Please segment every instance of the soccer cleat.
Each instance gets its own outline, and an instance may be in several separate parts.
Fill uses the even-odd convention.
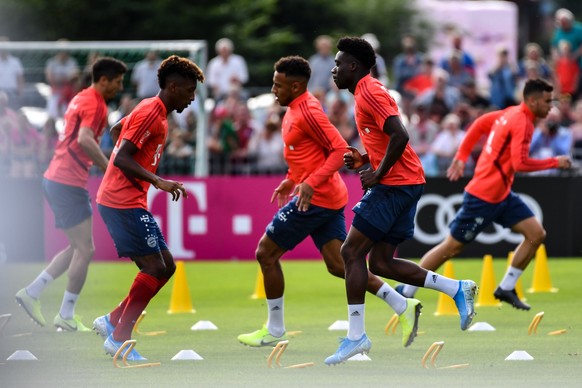
[[[93,323],[93,330],[103,338],[106,339],[112,334],[115,328],[110,321],[110,316],[108,313],[107,315],[101,316],[95,319]]]
[[[112,335],[109,335],[105,341],[103,345],[106,353],[113,357],[115,354],[123,344],[125,342],[115,341]],[[147,359],[140,355],[134,348],[127,356],[127,361],[146,361]],[[124,357],[127,350],[119,356],[120,358]]]
[[[474,308],[474,304],[475,296],[478,290],[476,283],[470,280],[459,280],[459,288],[453,299],[458,309],[460,317],[460,322],[461,330],[466,330],[471,323],[473,318],[476,314]]]
[[[406,299],[407,307],[405,311],[398,317],[400,324],[402,328],[402,343],[404,347],[410,346],[414,340],[417,334],[418,324],[419,317],[421,313],[422,306],[419,300],[410,298]]]
[[[78,316],[75,316],[71,319],[65,319],[58,313],[55,317],[53,322],[55,327],[64,331],[71,332],[88,332],[92,330],[83,324]]]
[[[526,311],[530,310],[530,306],[520,300],[516,293],[515,289],[509,290],[504,290],[499,287],[498,286],[494,293],[494,297],[499,300],[508,303],[517,309],[526,310]]]
[[[23,288],[16,293],[15,298],[17,303],[21,306],[34,322],[42,327],[45,326],[46,322],[42,314],[41,309],[40,301],[28,295],[28,294],[25,288]]]
[[[287,340],[285,333],[281,337],[276,337],[270,334],[266,326],[263,326],[262,328],[251,333],[242,334],[237,337],[242,344],[254,347],[268,346],[272,346],[276,345],[279,341]]]
[[[371,347],[371,342],[365,333],[359,340],[351,341],[347,337],[340,340],[340,345],[337,351],[332,355],[326,358],[324,362],[328,365],[333,365],[345,362],[347,360],[353,356],[357,354],[366,354],[370,351]]]

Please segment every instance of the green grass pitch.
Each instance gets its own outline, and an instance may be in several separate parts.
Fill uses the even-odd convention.
[[[582,387],[582,312],[580,278],[581,259],[549,259],[551,281],[559,293],[525,293],[533,309],[527,313],[508,307],[479,307],[474,322],[487,322],[497,329],[493,332],[461,332],[457,316],[435,316],[438,292],[422,289],[417,295],[424,305],[419,327],[420,334],[409,348],[402,348],[399,327],[395,335],[385,335],[384,329],[393,312],[375,296],[367,295],[366,330],[373,343],[369,361],[355,361],[328,368],[322,361],[337,349],[337,338],[346,333],[327,329],[335,320],[347,320],[344,283],[326,273],[324,264],[319,261],[282,261],[286,277],[285,316],[287,331],[302,331],[293,337],[281,360],[284,365],[313,362],[315,366],[303,369],[267,368],[266,360],[272,348],[250,348],[237,343],[236,335],[258,329],[266,320],[265,300],[252,300],[258,265],[254,262],[193,262],[185,265],[190,293],[196,313],[167,314],[171,295],[172,281],[161,291],[147,308],[147,316],[139,327],[143,331],[167,330],[165,335],[151,336],[135,335],[139,352],[153,362],[162,362],[158,367],[122,370],[114,368],[111,358],[104,353],[101,338],[92,333],[57,333],[52,325],[42,328],[35,326],[14,302],[14,294],[36,276],[42,264],[0,264],[0,314],[12,313],[12,318],[0,339],[0,387],[332,387],[447,387],[458,386],[483,387]],[[93,263],[76,311],[89,326],[95,317],[110,311],[125,295],[137,271],[133,263]],[[58,311],[66,279],[62,277],[54,282],[42,297],[44,317],[50,322]],[[467,363],[468,367],[460,369],[423,369],[420,359],[434,341],[444,341],[444,346],[436,361],[437,367]],[[480,281],[482,260],[453,260],[456,277]],[[191,348],[205,359],[201,361],[170,361],[177,352]],[[15,350],[30,350],[39,361],[6,361]],[[218,327],[218,331],[190,331],[191,326],[200,320],[210,320]],[[514,350],[524,350],[534,357],[534,361],[504,361]],[[539,311],[546,312],[535,335],[528,335],[528,325]],[[496,282],[500,280],[506,265],[505,257],[494,260]],[[530,288],[534,267],[532,263],[522,277],[523,289]],[[568,329],[564,335],[549,336],[549,331]]]

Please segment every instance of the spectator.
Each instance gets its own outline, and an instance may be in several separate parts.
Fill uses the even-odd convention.
[[[6,50],[0,50],[0,91],[6,93],[11,109],[20,109],[20,98],[21,98],[24,85],[24,70],[20,59],[12,55]],[[0,37],[0,42],[5,42],[9,40],[5,37]]]
[[[554,84],[556,88],[556,92],[562,95],[569,95],[575,98],[577,91],[580,78],[580,67],[578,66],[577,59],[571,49],[570,43],[566,40],[561,40],[558,45],[557,56],[555,60],[555,80]]]
[[[233,166],[233,172],[238,175],[241,174],[246,174],[250,173],[249,169],[248,150],[249,143],[255,131],[255,126],[246,103],[240,102],[234,107],[233,118],[234,129],[237,135],[238,145],[237,149],[233,153],[231,159]]]
[[[93,65],[101,56],[98,52],[94,51],[90,51],[87,55],[86,63],[82,73],[81,80],[81,89],[88,87],[92,84],[92,69]]]
[[[194,149],[186,140],[187,133],[182,129],[175,127],[170,134],[170,140],[166,148],[165,164],[171,174],[176,175],[191,175],[194,171]]]
[[[444,176],[455,155],[456,152],[464,136],[464,133],[461,129],[461,123],[459,117],[455,114],[451,113],[444,117],[442,121],[442,129],[436,136],[430,150],[436,157],[436,162],[439,176]]]
[[[463,35],[461,31],[455,30],[452,35],[452,49],[450,54],[441,60],[440,67],[441,67],[448,72],[451,73],[452,69],[450,65],[450,59],[453,55],[459,58],[460,66],[466,72],[473,77],[475,76],[475,62],[470,54],[462,48],[463,39]]]
[[[468,104],[476,113],[474,118],[484,112],[490,105],[490,101],[480,93],[477,87],[476,83],[474,79],[468,79],[460,86],[461,98],[462,102]]]
[[[403,88],[405,93],[413,98],[423,93],[428,90],[434,86],[434,62],[430,57],[426,56],[423,59],[421,67],[419,73],[408,80],[404,83]]]
[[[413,106],[422,105],[431,119],[439,124],[444,116],[452,112],[460,100],[460,93],[458,89],[449,85],[448,84],[449,77],[447,72],[440,68],[435,70],[434,75],[434,86],[414,99]]]
[[[561,8],[556,11],[555,16],[555,29],[551,41],[551,51],[552,59],[555,60],[558,58],[558,46],[560,41],[565,40],[569,42],[575,58],[578,60],[579,66],[582,64],[582,24],[575,20],[573,13],[565,8]]]
[[[418,105],[414,109],[411,115],[408,131],[410,138],[409,143],[420,159],[426,176],[436,176],[438,173],[435,157],[430,148],[436,137],[439,131],[439,125],[431,119],[427,112],[426,108],[422,105]]]
[[[537,159],[542,159],[564,155],[570,155],[572,144],[572,134],[569,128],[560,126],[561,116],[561,112],[556,108],[552,108],[546,118],[539,123],[533,134],[530,146],[530,156]],[[552,170],[539,171],[535,174],[552,175],[556,175],[560,171],[557,169],[550,169]]]
[[[403,96],[403,109],[405,114],[408,115],[408,107],[410,102],[414,97],[407,94],[404,88],[404,84],[410,79],[419,73],[420,71],[424,55],[417,50],[415,37],[408,35],[402,38],[401,42],[402,48],[402,52],[395,57],[393,63],[393,73],[395,89]]]
[[[389,82],[386,63],[382,56],[379,54],[380,44],[378,39],[375,34],[371,33],[367,33],[361,36],[361,38],[367,41],[371,45],[374,50],[376,54],[376,64],[371,70],[372,76],[380,80],[380,81],[384,86],[388,86]]]
[[[213,98],[218,101],[224,99],[229,93],[233,87],[240,89],[247,83],[249,77],[247,65],[245,59],[241,56],[234,53],[234,44],[229,38],[221,38],[216,42],[215,47],[217,56],[211,59],[208,64],[206,73],[207,77],[207,81]]]
[[[78,86],[80,70],[76,60],[70,56],[68,52],[63,50],[59,52],[48,60],[45,67],[45,76],[47,81],[51,87],[51,94],[48,100],[47,107],[47,112],[50,119],[55,120],[62,117],[68,104],[78,90]]]
[[[308,89],[313,93],[323,91],[326,95],[332,87],[332,79],[331,70],[335,65],[335,58],[332,52],[333,43],[331,37],[324,35],[320,35],[315,39],[314,44],[316,53],[308,59],[312,72],[308,84]]]
[[[158,82],[158,69],[162,61],[159,57],[157,51],[149,50],[146,54],[144,59],[137,62],[134,67],[131,76],[131,80],[136,88],[136,97],[140,100],[154,96],[159,92],[160,88]]]
[[[514,97],[516,86],[516,82],[517,72],[514,66],[509,62],[509,53],[506,47],[499,47],[497,54],[498,59],[496,66],[492,69],[488,75],[491,82],[490,95],[491,103],[499,109],[503,109],[517,103]]]
[[[527,71],[528,73],[528,67],[532,66],[536,66],[538,76],[547,80],[551,80],[552,74],[550,67],[546,62],[544,58],[544,54],[542,49],[539,44],[532,42],[525,45],[524,52],[524,57],[520,60],[518,65],[519,75],[520,79],[528,78]]]
[[[55,127],[54,123],[49,120],[44,124],[41,136],[38,153],[39,171],[42,175],[45,172],[53,157],[57,144],[59,140],[59,134]],[[104,134],[110,132],[108,131],[104,131]]]
[[[232,173],[231,155],[238,147],[238,137],[235,130],[231,114],[224,106],[217,106],[214,111],[210,131],[210,136],[208,140],[208,146],[210,153],[210,174],[215,175],[223,175]]]
[[[465,83],[473,79],[472,75],[463,65],[462,61],[462,57],[463,53],[460,51],[453,51],[449,58],[447,62],[448,66],[448,70],[446,70],[449,74],[449,79],[448,84],[454,87],[459,88]]]
[[[539,71],[539,67],[536,62],[530,60],[526,60],[523,64],[525,71],[525,77],[519,78],[517,82],[514,95],[514,99],[517,103],[521,103],[523,100],[523,90],[528,80],[536,79],[542,77]]]
[[[0,90],[0,176],[7,176],[10,172],[12,160],[12,154],[13,134],[18,131],[19,121],[16,112],[9,107],[9,100],[8,95],[4,92]]]
[[[281,122],[270,119],[266,122],[263,130],[253,136],[250,141],[248,149],[252,162],[253,160],[251,169],[253,173],[262,174],[281,174],[285,172],[287,168],[283,155],[283,150],[284,144],[281,132]]]
[[[41,137],[37,131],[30,123],[24,114],[20,110],[17,114],[17,127],[13,128],[11,150],[11,162],[10,175],[14,177],[23,178],[30,178],[38,176],[38,152],[41,141]]]

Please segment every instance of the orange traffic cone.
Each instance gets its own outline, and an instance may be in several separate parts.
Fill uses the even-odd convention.
[[[252,299],[264,299],[266,298],[266,294],[264,286],[264,280],[262,271],[260,266],[259,266],[256,279],[255,290],[253,294],[251,296]]]
[[[181,313],[195,313],[192,303],[185,270],[184,261],[176,261],[176,270],[174,276],[174,281],[172,289],[172,293],[170,302],[170,306],[167,312],[168,314]]]
[[[549,272],[547,255],[545,245],[541,244],[536,252],[534,270],[532,282],[532,287],[528,291],[529,293],[544,292],[558,292],[558,288],[553,288],[552,285]]]
[[[526,301],[526,299],[524,295],[522,284],[521,277],[520,277],[517,282],[515,287],[516,293],[518,297],[521,301]],[[514,252],[511,250],[508,254],[507,267],[508,269],[510,267],[513,259]]]
[[[483,259],[483,264],[481,277],[480,284],[480,290],[477,301],[476,306],[480,307],[485,306],[499,306],[502,304],[494,297],[494,293],[496,286],[495,276],[494,274],[493,257],[490,255],[485,255]]]
[[[434,315],[438,316],[441,315],[458,315],[458,310],[453,299],[444,293],[440,292],[438,298],[437,309]],[[455,277],[452,261],[447,261],[445,264],[443,276],[454,279]]]

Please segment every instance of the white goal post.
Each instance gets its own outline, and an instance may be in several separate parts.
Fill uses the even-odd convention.
[[[81,67],[85,65],[85,60],[90,53],[97,53],[103,56],[110,56],[122,60],[127,64],[130,72],[137,61],[141,60],[147,51],[156,51],[165,56],[174,54],[189,58],[205,70],[207,63],[207,42],[203,40],[136,41],[135,41],[60,41],[0,41],[0,50],[4,50],[19,58],[23,64],[26,82],[44,82],[44,67],[46,60],[60,51],[68,51],[73,56],[83,58],[78,62]],[[199,103],[196,140],[195,176],[204,177],[208,175],[208,152],[205,146],[207,133],[208,121],[204,103],[208,95],[205,84],[199,84],[197,91],[197,99]]]

